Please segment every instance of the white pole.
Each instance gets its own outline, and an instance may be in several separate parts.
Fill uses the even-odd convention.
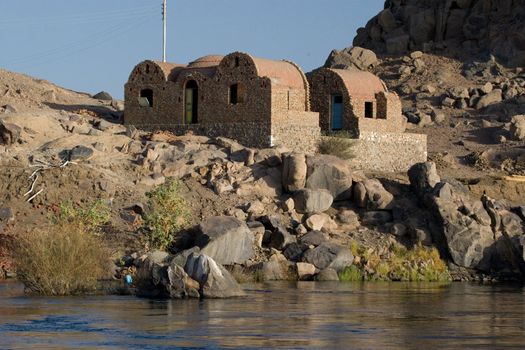
[[[163,62],[166,62],[166,53],[167,31],[167,0],[163,0]]]

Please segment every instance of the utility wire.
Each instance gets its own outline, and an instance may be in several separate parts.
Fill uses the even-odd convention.
[[[40,59],[30,60],[26,60],[24,65],[24,62],[15,64],[18,67],[35,67],[41,65],[45,63],[62,61],[67,58],[78,55],[78,54],[93,48],[98,47],[102,45],[126,34],[133,30],[141,27],[153,19],[147,18],[137,23],[128,24],[117,29],[107,32],[104,38],[101,40],[96,41],[89,45],[85,45],[81,47],[76,48],[68,52],[60,51],[55,52],[56,55],[50,54],[40,57]]]
[[[21,17],[5,19],[0,19],[0,24],[13,24],[30,22],[34,24],[64,23],[65,22],[94,21],[118,18],[137,15],[156,10],[156,7],[151,6],[146,6],[122,9],[78,14],[78,13],[55,17]]]
[[[121,30],[127,31],[140,24],[153,18],[153,15],[148,14],[144,14],[140,17],[138,17],[131,23],[120,23],[109,27],[91,34],[87,36],[75,39],[75,40],[53,48],[22,57],[16,59],[6,60],[5,63],[12,65],[19,65],[34,61],[40,61],[48,57],[68,55],[68,52],[82,50],[86,47],[91,47],[91,42],[98,42],[99,38],[111,37],[114,33],[118,34]]]

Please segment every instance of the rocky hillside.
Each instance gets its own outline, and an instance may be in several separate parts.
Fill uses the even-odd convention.
[[[11,86],[17,86],[20,91],[0,101],[0,223],[0,276],[9,269],[5,242],[46,223],[64,202],[81,208],[100,200],[111,208],[111,216],[104,228],[104,238],[111,246],[115,264],[113,274],[116,279],[142,270],[150,284],[144,292],[175,297],[187,294],[176,289],[177,282],[193,284],[192,291],[207,294],[192,266],[211,264],[201,253],[238,275],[246,274],[267,280],[295,279],[438,280],[452,278],[459,280],[491,276],[495,278],[514,278],[523,274],[524,224],[525,214],[521,187],[514,187],[514,195],[507,195],[510,191],[496,191],[488,196],[506,200],[494,200],[479,193],[496,185],[456,181],[458,169],[451,170],[441,179],[433,163],[419,164],[408,174],[364,174],[353,169],[342,159],[327,155],[290,154],[284,148],[250,149],[225,138],[209,138],[192,135],[176,136],[166,133],[149,133],[120,125],[118,101],[102,101],[8,72]],[[393,69],[391,86],[401,92],[404,84],[414,89],[404,95],[405,114],[412,113],[428,123],[411,123],[413,128],[437,136],[445,150],[453,142],[449,135],[460,138],[469,125],[467,116],[446,113],[445,121],[423,116],[433,108],[441,108],[442,99],[429,99],[428,104],[420,105],[423,95],[414,95],[428,74],[412,74],[409,83],[403,84],[396,67],[402,64],[415,72],[416,59],[432,70],[438,70],[441,63],[423,53],[397,61],[374,62],[369,65],[385,76]],[[147,193],[172,181],[180,181],[179,190],[191,215],[180,241],[172,242],[170,251],[159,253],[152,250],[147,239],[148,228],[144,223],[150,210]],[[434,94],[448,94],[458,71],[437,88]],[[61,104],[52,104],[40,92],[55,88],[55,99],[65,98]],[[159,271],[173,271],[159,281],[156,277]],[[463,139],[462,153],[472,145]],[[506,82],[493,82],[493,91]],[[227,275],[219,265],[216,275]],[[450,169],[441,162],[440,171]],[[455,104],[444,111],[455,111]]]
[[[420,50],[453,57],[472,57],[478,55],[486,58],[490,53],[507,66],[514,67],[525,65],[525,0],[387,0],[383,11],[369,21],[364,28],[359,29],[353,45],[371,49],[378,53],[394,55],[401,55],[411,51]]]

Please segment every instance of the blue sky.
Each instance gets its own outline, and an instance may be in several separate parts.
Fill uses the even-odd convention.
[[[161,59],[162,37],[161,6],[163,0],[23,0],[12,1],[2,0],[0,4],[0,67],[46,79],[73,90],[94,93],[105,89],[118,99],[122,97],[123,86],[135,64],[145,59]],[[299,64],[307,72],[323,64],[332,49],[350,46],[357,28],[363,25],[384,6],[381,0],[168,0],[168,62],[186,63],[207,54],[224,54],[236,51],[248,52],[256,56],[275,59],[289,59]]]

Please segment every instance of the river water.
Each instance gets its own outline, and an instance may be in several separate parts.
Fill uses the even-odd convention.
[[[462,283],[444,285],[432,284],[378,283],[315,283],[301,282],[246,285],[247,297],[227,300],[183,300],[155,301],[125,296],[108,296],[53,298],[23,296],[21,285],[14,283],[0,283],[0,349],[219,349],[232,348],[255,349],[405,349],[525,349],[525,287],[512,285],[486,286]]]

